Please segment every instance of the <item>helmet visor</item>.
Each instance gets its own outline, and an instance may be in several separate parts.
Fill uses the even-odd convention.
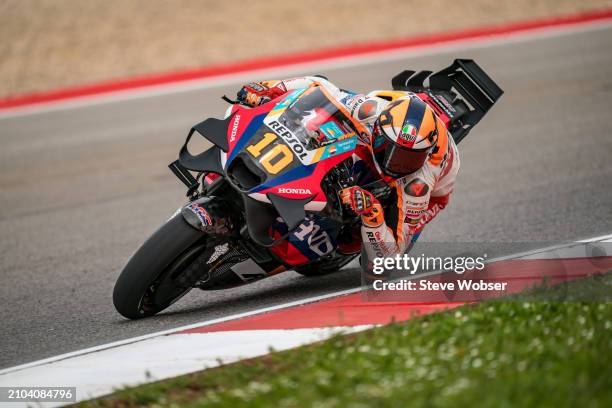
[[[374,124],[373,133],[373,141],[377,141],[380,143],[373,143],[374,152],[378,163],[382,170],[388,175],[394,177],[401,177],[414,172],[421,168],[428,156],[430,148],[416,150],[400,146],[398,144],[391,142],[381,129],[380,120]]]
[[[429,148],[418,150],[407,149],[394,144],[389,143],[386,148],[383,160],[381,164],[383,171],[392,176],[399,177],[413,173],[422,167],[428,156]]]

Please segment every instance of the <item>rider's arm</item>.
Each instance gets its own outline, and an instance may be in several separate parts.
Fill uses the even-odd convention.
[[[361,214],[362,225],[361,230],[362,240],[367,257],[370,262],[373,258],[390,257],[396,254],[401,254],[406,250],[412,234],[410,230],[410,226],[405,223],[401,199],[397,199],[394,205],[389,205],[383,210],[382,206],[377,201],[372,211]],[[390,186],[395,190],[394,196],[401,197],[398,184]]]
[[[288,92],[297,89],[307,88],[315,83],[323,87],[340,102],[345,105],[350,114],[353,118],[366,125],[373,124],[376,119],[389,103],[388,100],[378,97],[376,93],[372,92],[368,94],[356,94],[341,89],[327,79],[317,76],[308,76],[306,77],[299,77],[278,81],[264,81],[268,86],[273,87],[280,86]]]
[[[244,85],[237,95],[239,101],[252,106],[258,106],[286,93],[298,89],[308,88],[316,83],[323,87],[333,95],[340,99],[347,95],[335,85],[323,77],[315,76],[305,76],[303,77],[298,77],[281,80],[267,80],[258,82],[254,82]]]
[[[270,87],[280,87],[287,92],[298,89],[308,88],[314,84],[318,84],[324,87],[333,94],[342,92],[336,85],[335,85],[325,78],[320,76],[306,76],[302,77],[298,77],[281,80],[277,80],[261,81]]]
[[[360,188],[353,188],[364,192],[353,196],[358,198],[362,196],[369,199],[362,199],[366,204],[361,207],[369,207],[360,211],[358,200],[350,207],[356,207],[357,212],[361,215],[362,222],[361,233],[366,252],[370,260],[377,257],[388,257],[404,253],[409,246],[413,235],[417,232],[439,212],[445,205],[444,198],[431,197],[433,181],[425,169],[390,183],[393,190],[391,201],[395,204],[387,205],[384,211],[376,199]],[[368,206],[367,201],[372,203]],[[348,202],[345,197],[343,201]]]

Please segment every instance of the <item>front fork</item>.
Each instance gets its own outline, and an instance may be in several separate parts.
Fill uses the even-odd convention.
[[[218,284],[213,281],[204,283],[201,288],[208,289],[221,289],[252,282],[286,270],[284,266],[271,254],[269,250],[252,242],[243,226],[245,223],[238,209],[232,208],[232,204],[220,197],[212,196],[205,196],[190,202],[180,210],[181,215],[189,225],[207,235],[209,241],[207,245],[215,258],[214,261],[204,260],[207,265],[212,263],[217,264],[225,270],[224,276],[209,274],[209,276],[215,276],[224,282]]]

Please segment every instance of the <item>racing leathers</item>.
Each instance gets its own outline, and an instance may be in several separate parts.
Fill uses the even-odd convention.
[[[431,221],[448,204],[460,164],[456,143],[446,130],[447,124],[436,118],[441,124],[436,145],[423,165],[419,170],[398,179],[383,175],[373,158],[378,146],[372,146],[371,139],[372,128],[381,111],[396,98],[420,98],[419,94],[397,91],[373,91],[367,94],[357,94],[340,89],[329,81],[321,77],[300,77],[283,80],[264,81],[246,85],[238,94],[239,99],[252,105],[256,105],[267,102],[289,91],[306,88],[317,85],[322,87],[339,102],[344,106],[353,119],[361,123],[370,133],[369,140],[360,140],[354,154],[353,176],[357,186],[364,186],[374,179],[382,177],[392,190],[391,198],[381,205],[372,194],[359,187],[353,187],[341,192],[341,199],[362,217],[361,236],[368,259],[393,256],[404,253],[416,239],[425,225]]]

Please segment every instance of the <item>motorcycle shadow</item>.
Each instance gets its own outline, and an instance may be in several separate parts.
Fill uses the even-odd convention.
[[[334,273],[314,278],[310,277],[305,277],[293,271],[288,271],[266,279],[246,285],[234,288],[214,291],[203,291],[194,289],[168,309],[154,316],[139,321],[148,322],[167,321],[168,317],[177,318],[184,318],[188,317],[190,321],[195,318],[204,318],[209,319],[223,317],[233,314],[243,313],[257,308],[268,307],[297,300],[361,286],[361,268],[351,266]],[[136,323],[128,320],[119,320],[117,324]]]

